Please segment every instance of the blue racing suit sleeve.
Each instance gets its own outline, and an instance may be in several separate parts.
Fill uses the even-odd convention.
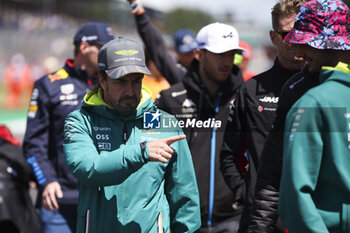
[[[23,142],[23,153],[27,160],[27,161],[32,167],[38,183],[41,188],[45,187],[47,184],[57,180],[56,172],[49,158],[49,145],[50,115],[49,111],[50,107],[50,97],[49,93],[41,79],[35,83],[28,111],[27,126]]]

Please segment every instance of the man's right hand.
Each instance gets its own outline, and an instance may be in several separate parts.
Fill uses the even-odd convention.
[[[140,15],[144,13],[145,11],[145,10],[141,1],[142,0],[127,0],[131,6],[132,8],[132,9],[131,13],[135,15]]]
[[[167,138],[155,140],[151,142],[148,143],[148,147],[149,157],[151,161],[157,162],[161,162],[166,163],[171,157],[174,152],[170,145],[175,142],[181,140],[185,139],[187,137],[184,135],[178,135]]]
[[[56,181],[48,184],[45,188],[42,194],[42,205],[44,208],[53,212],[57,209],[59,208],[59,206],[57,202],[56,197],[57,195],[57,198],[62,198],[63,196],[63,194],[60,185],[57,181]]]

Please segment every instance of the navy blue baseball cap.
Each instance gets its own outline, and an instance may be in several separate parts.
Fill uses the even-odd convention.
[[[74,45],[78,45],[82,42],[86,41],[90,44],[98,44],[103,45],[110,41],[114,39],[115,37],[112,31],[112,28],[107,24],[99,22],[89,22],[81,25],[77,31],[74,37],[74,42],[73,40]]]
[[[181,29],[177,31],[176,31],[174,35],[174,39],[175,45],[176,50],[181,53],[187,53],[197,49],[197,43],[195,38],[195,34],[193,31],[186,29]]]

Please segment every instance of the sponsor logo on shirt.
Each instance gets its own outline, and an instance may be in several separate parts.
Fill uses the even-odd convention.
[[[274,97],[266,96],[263,98],[259,99],[260,102],[267,103],[278,103],[279,99],[279,97]]]
[[[349,134],[350,128],[350,123],[348,123],[348,148],[350,151],[350,132]],[[350,119],[350,113],[345,113],[344,116],[345,118]]]
[[[94,126],[93,129],[96,131],[111,131],[111,128],[109,127],[98,127]]]
[[[64,94],[66,95],[61,95],[59,98],[61,102],[62,105],[78,105],[79,103],[78,98],[78,94]]]
[[[99,140],[109,140],[110,138],[108,134],[96,134],[96,139]]]
[[[306,78],[302,77],[301,78],[290,85],[289,88],[292,89],[299,83],[303,81],[303,80]]]
[[[182,90],[184,91],[174,92],[171,93],[172,97],[176,97],[180,95],[186,94],[187,92],[187,90]]]
[[[101,150],[111,150],[111,143],[99,142],[96,144],[98,145],[98,149]]]
[[[39,96],[39,90],[36,88],[34,88],[32,92],[31,100],[28,108],[28,112],[27,114],[28,118],[35,118],[37,110],[38,110],[37,100]]]
[[[33,100],[37,100],[37,99],[39,95],[39,90],[36,88],[34,88],[32,92],[31,100],[32,99]]]
[[[195,103],[191,100],[189,99],[185,99],[185,100],[182,104],[182,112],[185,113],[192,113],[196,112],[196,107]]]
[[[152,137],[146,136],[141,136],[140,139],[141,142],[150,142],[158,139]]]
[[[28,111],[36,112],[37,111],[38,107],[37,105],[30,105]]]
[[[61,85],[60,89],[62,94],[68,95],[74,92],[75,86],[74,88],[74,84],[64,84],[66,85]]]
[[[28,115],[27,113],[28,118],[35,118],[36,114],[36,110],[35,112],[31,111],[28,111]]]
[[[268,111],[276,111],[277,109],[276,108],[272,108],[266,107],[260,105],[259,107],[258,105],[258,110],[259,112]]]
[[[57,80],[65,79],[69,77],[68,73],[63,69],[60,69],[60,70],[53,74],[48,75],[48,79],[49,78],[51,82],[55,82]]]
[[[64,127],[65,136],[65,140],[69,142],[74,140],[75,138],[75,136],[73,136],[75,131],[76,131],[76,129],[74,125],[75,125],[75,122],[71,121],[69,122],[67,122]]]
[[[108,141],[110,141],[111,137],[109,133],[110,132],[112,131],[110,127],[93,126],[93,130],[96,132],[95,137],[97,142],[97,146],[99,150],[106,150],[110,151],[112,148],[112,144]]]
[[[60,101],[73,100],[77,99],[78,97],[78,95],[76,94],[69,94],[67,95],[61,95],[60,97]]]
[[[289,141],[293,141],[295,136],[296,135],[292,133],[298,132],[298,130],[300,126],[300,120],[305,112],[305,109],[303,108],[299,108],[294,112],[293,117],[294,115],[294,120],[291,130],[291,134],[289,136]]]

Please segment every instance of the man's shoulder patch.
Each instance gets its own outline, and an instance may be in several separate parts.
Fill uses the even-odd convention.
[[[67,70],[61,69],[56,72],[56,73],[48,75],[48,79],[49,78],[51,82],[55,82],[57,80],[65,79],[70,75],[65,71]]]

